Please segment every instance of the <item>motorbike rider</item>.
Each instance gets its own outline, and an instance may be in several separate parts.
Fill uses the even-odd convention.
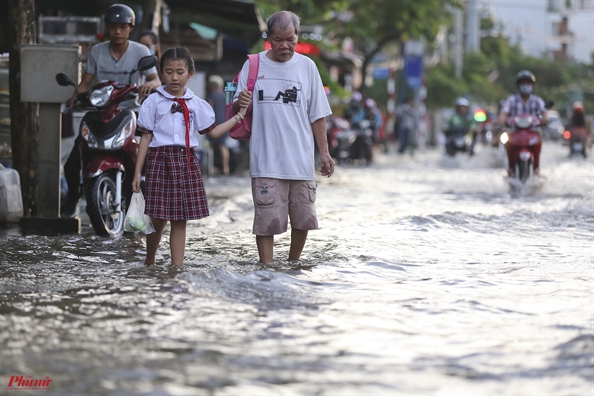
[[[516,76],[516,85],[518,89],[518,93],[507,97],[504,101],[501,107],[499,116],[497,121],[499,125],[504,125],[508,117],[513,117],[522,114],[530,114],[539,117],[541,125],[546,125],[548,122],[548,117],[543,99],[533,94],[534,85],[536,81],[534,74],[528,70],[521,70]],[[536,129],[541,135],[541,139],[535,146],[534,173],[538,175],[540,170],[539,165],[540,154],[542,138],[542,133],[539,128]],[[513,167],[513,148],[509,143],[506,147],[508,158],[508,166],[509,164],[508,175],[512,178],[515,174]]]
[[[368,120],[370,124],[369,128],[370,127],[373,132],[372,140],[375,144],[378,140],[379,136],[379,129],[383,123],[383,118],[375,100],[371,98],[367,98],[363,103],[363,107],[356,113],[354,115],[351,120],[351,123],[355,123],[359,122],[363,120]]]
[[[460,130],[463,130],[467,133],[473,133],[473,139],[470,148],[470,156],[474,155],[474,149],[476,132],[478,125],[469,111],[470,104],[469,100],[463,97],[461,97],[455,100],[455,114],[448,119],[447,126],[445,132],[446,138],[450,137]]]
[[[577,101],[572,104],[572,115],[569,124],[569,130],[570,128],[572,139],[575,135],[579,134],[583,135],[586,147],[590,145],[590,137],[588,132],[590,129],[584,113],[584,107],[582,102]]]
[[[362,108],[362,94],[356,91],[353,93],[344,113],[344,118],[351,123],[354,117]]]
[[[85,72],[77,88],[78,92],[87,92],[96,76],[96,81],[112,80],[125,84],[130,82],[130,72],[135,69],[141,57],[152,55],[145,45],[127,40],[135,24],[135,14],[131,7],[121,4],[113,4],[108,8],[104,18],[109,35],[110,41],[97,44],[92,47],[89,53]],[[81,138],[79,135],[64,166],[64,176],[68,185],[68,192],[61,208],[61,215],[67,217],[73,216],[81,194],[80,187],[81,160],[79,147]],[[157,75],[157,71],[154,67],[146,71],[139,72],[136,81],[133,77],[132,82],[137,82],[139,97],[143,98],[149,95],[152,89],[158,88],[161,84],[160,80]],[[66,104],[71,108],[76,98],[76,90]]]

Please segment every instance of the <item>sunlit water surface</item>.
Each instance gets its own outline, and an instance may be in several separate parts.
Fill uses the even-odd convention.
[[[97,237],[87,225],[81,235],[56,237],[23,236],[12,226],[0,232],[0,394],[13,374],[53,379],[48,394],[207,394],[228,395],[329,394],[592,394],[594,377],[593,289],[594,167],[591,159],[566,159],[568,149],[552,142],[543,147],[543,177],[519,189],[505,181],[502,154],[485,148],[474,157],[446,158],[440,149],[408,156],[378,155],[373,166],[340,166],[332,178],[319,180],[317,208],[321,229],[310,234],[301,262],[287,263],[289,234],[276,237],[276,260],[271,266],[259,266],[251,229],[252,207],[248,176],[216,178],[206,181],[212,216],[188,225],[187,262],[180,270],[169,268],[168,230],[155,267],[143,266],[144,240],[136,235],[113,240]]]

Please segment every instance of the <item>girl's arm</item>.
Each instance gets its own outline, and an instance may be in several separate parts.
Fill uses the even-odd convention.
[[[144,133],[141,137],[135,168],[134,174],[134,178],[132,184],[132,190],[135,192],[140,192],[141,190],[140,186],[142,169],[144,165],[150,142],[152,141],[153,135]]]
[[[217,126],[207,134],[213,138],[219,138],[227,132],[236,125],[241,122],[247,111],[248,106],[241,106],[238,114],[221,124]],[[247,94],[248,94],[251,102],[251,92],[246,90]]]

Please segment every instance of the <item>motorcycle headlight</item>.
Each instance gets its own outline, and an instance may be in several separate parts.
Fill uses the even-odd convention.
[[[80,134],[86,141],[90,149],[91,148],[98,148],[98,143],[87,124],[83,121],[80,126]]]
[[[126,140],[131,134],[133,129],[133,120],[128,121],[116,136],[113,140],[112,144],[112,148],[114,149],[123,147]]]
[[[505,132],[501,134],[500,139],[501,143],[506,144],[508,142],[509,138],[508,134]]]
[[[113,86],[107,86],[96,90],[93,90],[89,96],[89,101],[95,106],[99,107],[104,105],[108,102],[111,95],[114,89]]]

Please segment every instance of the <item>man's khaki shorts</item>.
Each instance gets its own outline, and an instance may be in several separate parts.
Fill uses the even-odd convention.
[[[260,236],[269,236],[287,232],[288,222],[289,217],[292,228],[302,230],[313,230],[319,228],[315,209],[316,185],[315,181],[290,180],[263,178],[252,178],[252,193],[255,209],[253,229],[253,234]]]

